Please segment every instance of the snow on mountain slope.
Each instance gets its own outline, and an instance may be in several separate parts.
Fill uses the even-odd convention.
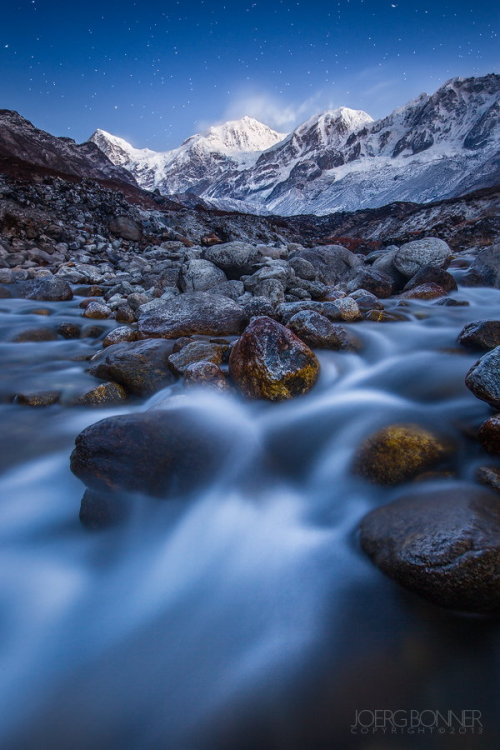
[[[285,137],[249,117],[212,128],[204,135],[195,135],[173,151],[160,154],[144,149],[135,149],[121,139],[98,130],[92,139],[114,163],[129,169],[142,187],[155,188],[166,194],[193,192],[211,203],[227,209],[289,215],[301,213],[325,214],[334,211],[376,207],[397,200],[424,202],[460,195],[471,190],[500,183],[500,75],[491,74],[483,77],[451,79],[431,95],[423,94],[384,118],[374,122],[367,113],[342,107],[311,118]]]
[[[286,136],[245,115],[241,120],[230,121],[217,126],[212,126],[205,134],[197,134],[189,138],[179,147],[170,151],[162,152],[134,148],[123,139],[100,130],[96,131],[90,139],[116,164],[127,168],[135,177],[142,187],[153,190],[158,189],[163,193],[169,195],[189,191],[201,195],[215,178],[229,170],[247,168],[255,163],[261,152],[282,140]]]

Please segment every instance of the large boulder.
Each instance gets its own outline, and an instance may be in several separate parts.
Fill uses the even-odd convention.
[[[430,237],[403,244],[396,252],[394,256],[394,265],[398,271],[408,278],[412,277],[423,268],[427,266],[442,268],[448,263],[451,255],[451,250],[446,242],[438,238]]]
[[[243,309],[232,300],[227,297],[206,292],[195,292],[181,295],[168,300],[159,307],[140,316],[138,327],[141,335],[147,337],[177,338],[181,336],[189,336],[194,334],[217,335],[239,334],[247,319]]]
[[[298,256],[308,261],[314,268],[320,281],[326,284],[335,284],[344,281],[349,281],[355,276],[363,261],[356,255],[341,245],[325,245],[301,250]]]
[[[55,277],[44,277],[36,280],[31,287],[31,289],[27,296],[28,299],[40,301],[67,301],[73,299],[73,293],[70,286],[64,279]]]
[[[123,239],[131,241],[139,241],[142,236],[142,231],[139,223],[133,219],[125,215],[117,215],[110,221],[109,226],[110,231]]]
[[[451,445],[438,436],[418,425],[410,424],[394,424],[383,428],[368,437],[362,444],[355,457],[354,466],[355,472],[372,482],[385,485],[393,485],[406,481],[431,468],[448,456],[451,451]]]
[[[360,289],[364,289],[372,294],[376,297],[381,299],[390,297],[397,289],[397,285],[391,276],[385,272],[369,266],[360,268],[355,277],[348,285],[348,291],[354,291]]]
[[[361,523],[361,547],[382,571],[402,585],[439,605],[461,611],[490,614],[500,614],[500,501],[492,492],[468,485],[460,485],[452,488],[422,492],[417,490],[369,513]]]
[[[462,283],[471,286],[491,286],[496,288],[500,288],[500,244],[481,249],[475,258],[469,271],[462,280]]]
[[[236,431],[235,425],[211,421],[203,410],[183,404],[174,407],[110,417],[93,424],[78,435],[71,458],[71,471],[91,489],[97,492],[137,492],[159,497],[183,495],[204,486],[223,465],[234,446]]]
[[[204,251],[204,256],[206,260],[210,261],[223,271],[229,279],[238,279],[243,275],[252,273],[255,269],[256,264],[262,260],[258,247],[242,241],[234,241],[228,243],[218,244],[208,248]]]
[[[180,284],[183,291],[206,291],[214,287],[227,281],[225,273],[210,261],[205,259],[195,258],[188,262],[182,271]]]
[[[316,381],[319,371],[319,364],[316,357],[306,344],[287,328],[268,317],[259,317],[253,319],[231,351],[229,366],[230,375],[241,391],[248,397],[276,401],[288,399],[303,394],[310,390]]]
[[[448,292],[457,290],[457,284],[452,274],[442,268],[431,265],[427,265],[420,268],[417,272],[407,283],[404,288],[404,292],[413,289],[422,285],[431,283],[436,284],[443,289]]]
[[[496,409],[500,409],[500,346],[497,347],[480,358],[472,367],[468,372],[465,379],[465,384],[472,392],[476,397],[488,403]]]
[[[175,378],[168,359],[172,351],[172,346],[170,342],[156,339],[120,343],[109,346],[95,356],[91,361],[89,370],[90,374],[102,379],[116,382],[124,387],[128,393],[140,396],[148,396],[173,383]]]
[[[303,341],[310,346],[314,348],[324,348],[336,350],[355,350],[360,348],[360,343],[357,338],[350,333],[345,327],[334,323],[324,316],[317,312],[309,310],[302,310],[294,315],[288,323],[288,327]]]
[[[469,348],[483,350],[490,350],[500,345],[500,321],[492,320],[482,320],[469,323],[463,328],[458,338],[459,343]]]

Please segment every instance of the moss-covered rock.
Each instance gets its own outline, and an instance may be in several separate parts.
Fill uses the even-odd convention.
[[[319,362],[310,348],[286,327],[267,317],[254,318],[233,347],[229,362],[229,369],[231,377],[243,394],[251,398],[275,401],[286,400],[305,393],[313,387],[319,374]]]
[[[449,443],[421,426],[412,424],[395,424],[383,428],[367,438],[361,446],[355,458],[354,469],[356,473],[375,483],[386,485],[394,485],[416,477],[420,473],[434,466],[451,453],[452,448]]]

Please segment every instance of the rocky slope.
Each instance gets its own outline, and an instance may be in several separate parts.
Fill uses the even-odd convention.
[[[92,142],[77,144],[70,138],[56,137],[37,128],[15,111],[7,110],[0,110],[0,163],[2,171],[9,171],[15,174],[26,172],[31,173],[38,168],[48,173],[94,179],[102,182],[123,184],[138,187],[134,177],[126,170],[116,165]]]
[[[124,167],[133,174],[141,186],[149,190],[158,189],[162,194],[171,195],[188,191],[200,195],[208,189],[214,180],[228,172],[242,170],[255,162],[262,151],[267,149],[286,137],[250,117],[244,117],[240,120],[227,122],[219,126],[212,127],[204,134],[197,134],[189,138],[178,148],[165,152],[156,152],[149,149],[136,149],[123,139],[98,129],[91,137],[89,142],[97,145],[109,158],[114,164]]]
[[[241,158],[220,148],[219,138],[195,136],[169,155],[134,149],[124,141],[99,131],[92,138],[114,163],[127,167],[144,187],[157,187],[165,194],[179,193],[187,190],[220,207],[258,212],[271,212],[287,215],[302,213],[326,214],[334,211],[381,206],[396,200],[424,202],[455,196],[497,184],[500,176],[499,133],[500,112],[499,108],[500,76],[492,74],[477,78],[454,78],[430,95],[424,94],[377,122],[364,112],[342,108],[313,117],[286,137],[271,135],[262,153],[247,153],[237,141],[232,144],[246,157]],[[239,122],[243,132],[266,128],[248,118]],[[258,145],[258,140],[252,140],[252,149]]]

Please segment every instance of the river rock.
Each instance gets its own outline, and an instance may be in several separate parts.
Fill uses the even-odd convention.
[[[261,258],[258,247],[242,241],[235,241],[227,243],[213,245],[204,251],[204,258],[214,264],[224,272],[229,279],[240,279],[241,275],[250,274],[255,270],[255,266]]]
[[[496,414],[485,421],[481,426],[478,433],[478,438],[484,449],[493,454],[500,456],[500,414]]]
[[[355,277],[348,285],[348,291],[354,291],[359,289],[363,289],[372,294],[378,298],[388,298],[396,291],[397,287],[392,277],[388,274],[372,267],[362,267],[357,273]]]
[[[236,301],[243,295],[245,290],[243,282],[236,280],[229,280],[217,284],[207,290],[211,293],[228,297],[235,301]]]
[[[260,398],[275,401],[293,398],[310,390],[315,383],[319,373],[319,363],[313,352],[292,331],[268,317],[259,317],[253,319],[232,349],[229,362],[230,375],[243,394],[252,398]]]
[[[441,606],[468,612],[490,614],[500,614],[500,502],[494,494],[471,485],[461,485],[450,489],[439,489],[422,492],[415,491],[369,513],[361,523],[361,546],[377,566],[386,574],[402,585]]]
[[[56,330],[59,335],[66,339],[75,339],[80,337],[81,331],[81,326],[75,323],[70,322],[66,322],[58,325]]]
[[[394,424],[381,429],[367,438],[360,447],[354,461],[354,468],[355,472],[372,482],[385,485],[393,485],[412,479],[420,473],[433,467],[450,454],[451,446],[440,437],[418,425],[410,424]]]
[[[52,405],[58,402],[61,394],[60,391],[54,390],[48,390],[46,391],[20,392],[15,395],[14,400],[17,403],[21,405],[33,407],[44,407]]]
[[[127,398],[127,394],[123,386],[113,382],[105,382],[88,390],[70,401],[71,405],[76,406],[103,407],[119,403]]]
[[[181,289],[188,292],[205,291],[227,281],[225,273],[213,263],[208,260],[199,258],[196,258],[189,261],[182,271],[180,283]]]
[[[246,321],[246,316],[242,308],[229,298],[206,292],[193,292],[184,294],[169,300],[156,309],[139,316],[139,331],[143,337],[152,337],[175,338],[197,334],[214,335],[229,335],[239,333]]]
[[[420,299],[427,300],[436,299],[447,295],[447,293],[445,289],[433,282],[428,282],[412,288],[401,295],[403,299]]]
[[[53,329],[46,327],[39,327],[35,328],[26,329],[16,334],[11,340],[17,343],[30,343],[54,341],[58,339],[57,333]]]
[[[500,409],[500,346],[497,347],[480,358],[472,367],[466,375],[465,384],[472,392],[476,397],[488,403],[496,409]]]
[[[133,323],[137,320],[134,312],[131,307],[127,304],[121,304],[116,308],[114,316],[117,322],[124,323]]]
[[[103,347],[108,347],[115,344],[136,341],[138,338],[138,332],[134,329],[128,326],[118,326],[118,327],[110,331],[103,340]]]
[[[349,297],[339,298],[331,304],[338,309],[341,320],[348,322],[353,322],[359,320],[363,317],[356,300],[348,296]]]
[[[168,359],[172,349],[171,343],[163,340],[144,340],[136,342],[113,344],[93,357],[90,364],[89,373],[101,379],[113,381],[123,386],[129,394],[141,396],[148,396],[169,385],[175,381],[175,377],[170,367]]]
[[[408,319],[405,315],[391,311],[382,310],[378,309],[372,309],[367,311],[365,315],[365,319],[370,321],[377,322],[387,323],[388,322],[398,322],[403,321]]]
[[[319,301],[306,300],[298,302],[287,302],[282,304],[277,308],[277,312],[280,318],[282,323],[287,324],[291,318],[299,312],[305,310],[310,310],[318,313],[326,317],[331,321],[338,321],[342,320],[340,308],[336,304],[337,300],[321,302]]]
[[[297,277],[304,280],[314,281],[316,278],[316,270],[313,264],[309,261],[304,258],[299,256],[294,258],[290,261],[290,265],[294,272]]]
[[[427,266],[442,268],[447,264],[451,255],[451,250],[446,242],[438,238],[430,237],[403,244],[395,253],[393,262],[398,271],[408,278],[412,277],[421,269]]]
[[[326,284],[335,284],[344,281],[349,281],[355,276],[362,263],[361,258],[342,246],[333,244],[304,249],[301,250],[296,257],[302,258],[308,261],[314,268],[320,281]]]
[[[459,343],[470,348],[484,350],[490,350],[500,345],[500,321],[492,320],[482,320],[473,322],[466,325],[462,330],[458,338]]]
[[[73,299],[73,293],[70,286],[64,279],[55,277],[39,278],[31,285],[31,290],[27,296],[28,299],[42,301],[67,301]]]
[[[457,284],[452,274],[442,268],[428,265],[419,269],[415,275],[408,281],[404,288],[404,291],[408,291],[423,284],[435,283],[447,292],[453,291],[457,290]]]
[[[184,383],[186,387],[202,386],[211,388],[217,391],[227,391],[230,387],[226,377],[218,365],[213,362],[205,361],[200,361],[188,365],[184,371]]]
[[[204,486],[222,466],[233,445],[234,431],[226,425],[214,425],[205,414],[195,407],[181,406],[110,417],[93,424],[78,435],[71,458],[71,471],[91,489],[98,492],[117,492],[121,491],[138,492],[160,497],[183,495]]]
[[[275,317],[275,307],[267,297],[256,296],[244,301],[242,305],[244,312],[248,319],[261,316]]]
[[[304,310],[295,314],[288,322],[288,326],[300,339],[313,348],[324,348],[336,350],[345,350],[352,351],[360,348],[360,342],[343,326],[333,323],[327,318],[319,313],[309,310]]]
[[[110,317],[112,313],[111,309],[107,305],[103,303],[92,300],[84,309],[83,316],[90,319],[106,319]]]
[[[212,343],[207,341],[191,341],[176,352],[172,353],[169,357],[169,362],[172,369],[179,374],[183,374],[190,365],[201,361],[213,363],[217,365],[221,364],[224,360],[229,351],[229,345]]]

